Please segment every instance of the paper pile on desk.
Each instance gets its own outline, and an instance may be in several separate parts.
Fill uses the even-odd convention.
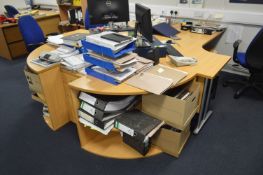
[[[118,52],[128,45],[129,44],[135,41],[137,39],[131,37],[131,39],[121,43],[117,42],[102,38],[102,36],[108,35],[110,34],[114,34],[116,33],[111,31],[108,31],[93,35],[90,35],[86,37],[86,41],[96,44],[96,45],[104,47],[109,48],[114,52]]]
[[[167,67],[162,65],[157,65],[153,67],[144,72],[140,73],[139,74],[132,77],[125,82],[125,83],[130,85],[147,91],[155,94],[159,95],[163,93],[170,88],[174,86],[181,80],[188,75],[188,73],[172,68]]]

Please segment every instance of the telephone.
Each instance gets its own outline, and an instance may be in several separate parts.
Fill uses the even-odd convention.
[[[180,57],[169,55],[167,55],[171,58],[172,64],[173,62],[176,66],[181,67],[179,66],[184,66],[193,65],[197,63],[197,60],[195,58],[189,57]]]

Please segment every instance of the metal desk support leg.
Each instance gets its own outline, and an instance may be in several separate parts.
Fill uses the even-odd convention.
[[[211,110],[207,110],[209,109],[209,105],[211,93],[212,90],[213,80],[209,79],[205,79],[204,86],[203,95],[201,105],[201,110],[199,114],[197,127],[196,128],[194,131],[194,134],[198,134],[203,126],[212,114],[214,112]]]

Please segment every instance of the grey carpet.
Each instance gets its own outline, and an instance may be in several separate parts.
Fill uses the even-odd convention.
[[[180,158],[177,159],[166,154],[161,154],[150,158],[133,160],[119,160],[104,158],[88,153],[81,149],[78,138],[76,128],[73,124],[69,124],[56,132],[51,131],[46,125],[41,117],[42,105],[31,100],[30,95],[23,72],[23,68],[25,64],[25,58],[21,58],[10,62],[0,58],[0,175],[58,175],[107,174],[144,175],[148,174],[161,175],[174,175],[176,174],[183,175],[263,175],[263,98],[253,91],[247,93],[237,101],[232,98],[235,87],[222,88],[222,80],[228,77],[241,78],[230,74],[221,72],[216,99],[213,102],[214,114],[198,136],[192,136],[182,153]]]

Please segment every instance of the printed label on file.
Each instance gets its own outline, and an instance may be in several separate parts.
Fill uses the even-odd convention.
[[[118,122],[116,125],[118,129],[127,134],[133,137],[134,135],[134,130]]]
[[[83,109],[89,113],[90,114],[94,116],[95,114],[96,109],[93,107],[87,104],[84,104],[83,107]]]
[[[80,100],[81,98],[82,100],[87,102],[88,103],[92,105],[96,105],[95,104],[97,100],[96,98],[87,94],[82,92],[80,96]]]

